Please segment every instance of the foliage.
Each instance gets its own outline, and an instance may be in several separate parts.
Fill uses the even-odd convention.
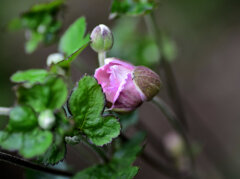
[[[121,18],[123,19],[119,19],[116,25],[113,29],[113,33],[115,38],[114,48],[110,51],[110,55],[113,56],[117,56],[122,58],[123,59],[127,59],[132,63],[136,65],[142,65],[150,67],[152,67],[159,63],[160,57],[160,53],[159,53],[157,45],[152,37],[143,34],[138,31],[139,22],[140,21],[129,18]],[[123,50],[118,50],[120,49],[125,49]]]
[[[21,83],[25,82],[25,84],[27,83],[31,85],[32,84],[39,82],[39,83],[43,83],[48,75],[48,74],[47,70],[41,69],[29,69],[31,70],[23,71],[19,71],[15,73],[15,74],[11,76],[11,81],[17,83]]]
[[[35,5],[28,10],[28,11],[21,14],[20,17],[16,18],[11,21],[9,25],[9,29],[14,30],[22,29],[26,30],[26,39],[27,41],[25,45],[25,49],[27,53],[31,53],[35,51],[38,46],[40,42],[42,42],[47,45],[52,43],[53,42],[57,39],[57,35],[62,25],[62,24],[58,17],[60,12],[63,8],[64,2],[64,0],[55,0],[53,1],[48,3],[44,3]]]
[[[154,0],[113,0],[111,10],[110,18],[114,18],[122,15],[135,16],[142,15],[148,13],[150,13],[156,6],[156,4]]]
[[[136,175],[138,171],[138,167],[134,166],[132,166],[132,164],[135,160],[137,155],[141,152],[141,148],[142,149],[140,145],[144,139],[144,135],[142,133],[138,133],[138,134],[120,148],[114,153],[112,158],[111,161],[103,165],[97,165],[86,169],[78,173],[74,178],[75,179],[103,179],[107,178],[112,179],[131,179]]]
[[[69,56],[75,52],[79,49],[84,45],[88,43],[90,38],[88,33],[85,37],[86,29],[86,24],[85,19],[86,18],[82,17],[78,19],[77,19],[68,29],[61,38],[60,41],[59,47],[60,51],[61,52],[66,54],[66,56]]]
[[[112,139],[118,136],[120,132],[120,124],[114,116],[103,116],[101,115],[104,109],[105,99],[104,95],[100,86],[94,78],[89,76],[84,76],[79,82],[77,88],[73,91],[71,96],[68,102],[69,108],[71,112],[76,123],[77,128],[81,130],[94,144],[101,146],[112,141]]]
[[[24,71],[19,71],[11,76],[11,81],[16,85],[14,88],[16,95],[16,105],[11,109],[8,123],[4,129],[0,131],[0,148],[10,151],[17,151],[19,155],[27,159],[34,159],[35,162],[47,165],[58,165],[64,160],[67,152],[66,142],[73,144],[77,144],[85,141],[90,147],[106,156],[105,163],[97,164],[82,171],[77,174],[74,179],[89,178],[132,179],[137,173],[140,168],[132,165],[137,156],[142,150],[142,143],[145,137],[141,132],[126,142],[118,138],[118,140],[112,140],[119,136],[121,132],[125,132],[127,128],[137,123],[138,119],[138,111],[126,114],[117,114],[106,108],[107,104],[102,88],[94,77],[87,75],[83,76],[78,82],[73,89],[70,74],[71,64],[77,57],[90,43],[90,38],[87,32],[86,21],[84,17],[80,17],[67,29],[61,38],[59,38],[58,53],[62,57],[60,61],[49,65],[48,69],[32,69]],[[42,42],[47,45],[58,39],[58,33],[61,27],[61,22],[59,19],[59,15],[64,6],[64,0],[55,0],[49,3],[37,4],[24,13],[18,18],[14,19],[9,25],[9,29],[26,29],[27,38],[26,49],[27,53],[32,53],[38,46]],[[151,67],[159,63],[160,55],[155,40],[148,36],[135,31],[138,26],[138,22],[127,20],[120,20],[114,29],[115,41],[115,45],[110,54],[133,60],[132,62],[138,65],[146,65]],[[152,0],[113,0],[111,11],[111,17],[130,16],[137,16],[149,13],[156,7],[156,3]],[[172,54],[171,43],[166,47],[163,53]],[[124,49],[124,51],[119,51],[119,49]]]

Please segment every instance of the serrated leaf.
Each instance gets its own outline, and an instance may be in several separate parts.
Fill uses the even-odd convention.
[[[110,18],[114,18],[122,15],[135,16],[142,15],[148,13],[150,13],[156,6],[156,4],[154,0],[148,0],[144,1],[140,0],[113,0],[113,2],[112,4]]]
[[[26,106],[15,106],[10,112],[9,118],[10,116],[10,118],[8,126],[13,131],[26,131],[31,129],[37,126],[38,123],[36,115],[34,111],[30,107]]]
[[[25,49],[27,53],[31,53],[36,50],[37,46],[38,48],[39,43],[43,42],[45,45],[49,45],[57,39],[58,33],[62,25],[61,21],[59,19],[58,15],[61,9],[63,9],[63,5],[65,1],[61,0],[54,0],[54,1],[47,3],[37,4],[32,7],[27,11],[23,13],[22,12],[19,18],[17,18],[13,19],[9,24],[9,28],[10,30],[19,29],[25,29],[26,31],[26,40]]]
[[[67,29],[67,30],[61,38],[60,41],[59,47],[60,51],[66,54],[66,56],[69,56],[75,52],[90,41],[89,35],[88,33],[85,37],[86,28],[86,24],[85,19],[86,18],[82,17],[78,19]]]
[[[19,150],[21,148],[23,141],[23,133],[19,132],[15,133],[13,133],[6,131],[0,131],[0,144],[1,148],[2,148],[6,150],[12,151]]]
[[[27,88],[23,86],[20,86],[17,90],[18,102],[21,104],[25,104],[31,106],[36,112],[40,112],[46,109],[56,109],[61,108],[61,106],[65,103],[67,96],[68,92],[67,87],[63,80],[61,78],[57,77],[50,77],[42,84],[36,84],[31,87],[32,88]]]
[[[31,158],[44,154],[50,146],[52,142],[53,138],[52,133],[48,131],[43,131],[37,128],[32,131],[24,133],[23,136],[23,143],[21,148],[19,152],[23,157],[27,158]]]
[[[90,76],[85,76],[80,80],[77,88],[73,92],[68,102],[69,108],[71,112],[76,123],[77,128],[81,130],[94,144],[101,146],[107,143],[111,142],[111,140],[119,135],[120,131],[120,125],[116,118],[112,116],[103,116],[101,115],[104,108],[105,100],[104,95],[100,86],[94,78]]]
[[[49,74],[46,70],[42,69],[32,69],[24,71],[19,71],[17,72],[11,76],[11,80],[12,82],[21,83],[26,82],[30,84],[33,84],[38,82],[39,83],[43,83],[46,79]]]
[[[66,152],[66,148],[65,144],[60,145],[52,144],[44,155],[40,157],[39,158],[38,160],[45,165],[52,164],[50,165],[54,165],[63,160],[65,157]]]
[[[135,136],[129,141],[114,153],[112,160],[109,163],[101,165],[97,165],[86,169],[76,174],[73,179],[106,179],[104,178],[113,179],[131,179],[136,175],[138,171],[138,167],[132,165],[137,156],[142,149],[141,145],[140,145],[144,139],[144,135],[143,133],[139,133]]]

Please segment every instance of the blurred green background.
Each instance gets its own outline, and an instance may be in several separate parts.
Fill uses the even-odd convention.
[[[172,63],[181,92],[190,127],[190,132],[195,140],[201,145],[202,149],[198,158],[197,166],[202,178],[216,179],[221,178],[240,179],[240,133],[239,129],[240,123],[240,94],[240,69],[240,1],[235,0],[162,0],[156,12],[156,17],[161,28],[167,31],[177,48],[176,57]],[[47,2],[42,0],[33,1],[29,0],[16,1],[12,0],[0,0],[0,52],[1,56],[0,75],[0,106],[10,106],[14,104],[13,84],[8,79],[15,71],[31,68],[42,68],[46,66],[46,59],[49,54],[57,51],[57,45],[46,47],[41,46],[37,51],[28,56],[24,51],[24,31],[10,33],[6,31],[6,25],[10,20],[26,10],[36,2]],[[89,33],[97,24],[105,24],[113,28],[116,44],[111,53],[121,58],[130,57],[132,62],[137,63],[135,58],[142,58],[142,64],[149,58],[154,63],[159,55],[152,47],[145,51],[144,55],[135,56],[131,55],[132,50],[139,51],[138,44],[132,44],[130,39],[128,46],[118,44],[124,37],[123,29],[130,30],[134,25],[131,18],[121,19],[121,25],[118,21],[112,21],[108,19],[111,2],[110,0],[68,0],[63,23],[63,32],[77,18],[83,15],[86,17]],[[160,139],[171,130],[166,121],[161,119],[161,114],[148,103],[142,106],[140,112],[142,123],[146,125],[148,130],[155,134]],[[76,82],[85,71],[92,74],[97,66],[97,56],[89,47],[81,56],[81,63],[73,69],[73,78]],[[0,178],[23,178],[22,169],[5,163],[0,163]],[[142,167],[136,178],[165,178],[159,173],[139,159],[138,164]],[[82,158],[76,157],[76,153],[70,147],[66,161],[83,169],[86,165]],[[146,33],[147,29],[142,18],[137,18],[138,24],[132,31],[137,34]],[[148,144],[146,151],[154,153],[153,149]],[[151,40],[146,40],[147,42],[151,44]],[[163,91],[161,95],[166,95]]]

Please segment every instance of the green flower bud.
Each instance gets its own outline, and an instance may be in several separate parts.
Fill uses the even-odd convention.
[[[93,50],[99,53],[100,52],[104,52],[108,51],[112,48],[113,44],[113,36],[111,30],[105,25],[101,24],[97,26],[93,29],[93,30],[90,37],[91,39],[91,46]]]
[[[138,66],[134,69],[133,76],[134,77],[133,79],[135,84],[139,89],[145,96],[147,101],[151,100],[159,91],[162,85],[159,75],[154,72],[148,68],[143,66]]]
[[[38,121],[40,127],[46,130],[50,130],[53,126],[55,122],[55,117],[52,111],[50,110],[46,110],[44,111],[39,114]]]

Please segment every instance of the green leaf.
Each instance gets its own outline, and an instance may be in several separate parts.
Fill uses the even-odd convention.
[[[144,140],[146,135],[142,132],[138,132],[136,135],[120,148],[114,153],[113,157],[113,161],[114,161],[119,164],[118,165],[119,167],[123,167],[126,165],[130,165],[135,161],[137,156],[142,150],[141,144]]]
[[[112,160],[108,163],[103,165],[97,165],[86,169],[76,174],[73,179],[106,179],[104,178],[113,179],[131,179],[136,175],[138,171],[138,167],[132,166],[132,164],[142,149],[141,144],[144,139],[145,135],[143,133],[139,133],[136,135],[129,141],[114,153],[113,156]]]
[[[17,89],[17,93],[18,101],[20,104],[27,105],[31,106],[36,112],[40,112],[46,109],[47,107],[48,99],[50,92],[50,90],[48,86],[44,86],[40,84],[37,84],[30,88],[27,88],[23,86],[21,86]]]
[[[139,115],[138,110],[136,110],[130,113],[122,114],[114,113],[114,115],[118,117],[120,120],[121,125],[122,129],[122,131],[126,131],[128,127],[129,127],[137,123],[139,118]]]
[[[50,147],[45,154],[39,157],[38,160],[40,162],[46,165],[49,164],[54,165],[58,163],[64,159],[65,158],[66,150],[65,137],[72,132],[73,126],[70,121],[70,120],[66,118],[64,113],[61,111],[55,114],[56,120],[56,122],[54,128],[54,138],[52,143]]]
[[[86,24],[85,19],[86,18],[82,17],[78,19],[69,27],[60,40],[59,48],[61,52],[66,54],[66,56],[69,56],[79,50],[79,49],[90,41],[89,34],[85,36],[86,28]]]
[[[30,39],[26,42],[25,47],[25,49],[26,53],[30,53],[29,54],[35,51],[38,46],[38,45],[43,39],[43,35],[38,33],[30,32],[29,30]]]
[[[64,81],[60,78],[49,78],[46,82],[46,87],[47,85],[50,89],[50,94],[48,100],[47,108],[52,109],[57,109],[61,108],[66,101],[68,93],[68,90],[66,85]]]
[[[94,144],[101,146],[112,141],[112,139],[118,136],[120,132],[120,125],[116,118],[112,116],[103,116],[101,115],[104,108],[105,100],[104,95],[100,86],[94,78],[89,76],[85,76],[80,80],[77,88],[73,92],[68,102],[69,108],[71,112],[76,123],[77,128],[81,130]]]
[[[37,4],[32,7],[27,11],[23,13],[22,12],[19,18],[17,18],[13,19],[9,24],[9,29],[12,30],[21,29],[25,29],[26,31],[26,40],[25,49],[27,53],[31,53],[36,50],[37,46],[38,48],[39,43],[43,42],[45,45],[49,45],[57,39],[58,33],[62,25],[61,21],[59,19],[59,13],[63,8],[64,2],[66,1],[62,0],[55,0],[48,3]]]
[[[66,1],[62,0],[54,0],[54,1],[47,3],[37,4],[32,7],[29,12],[33,13],[45,11],[51,11],[55,10],[61,6]]]
[[[138,167],[130,167],[122,169],[123,170],[113,171],[113,170],[110,165],[106,164],[107,165],[99,165],[92,167],[86,169],[76,174],[73,178],[74,179],[131,179],[136,175],[138,171]]]
[[[15,133],[13,133],[6,131],[0,131],[0,144],[1,148],[2,148],[6,150],[12,151],[19,150],[21,148],[23,141],[23,133],[19,132]]]
[[[112,4],[110,18],[114,18],[122,15],[133,16],[137,16],[142,15],[148,13],[150,13],[156,6],[156,4],[154,0],[144,0],[146,1],[138,0],[113,0],[113,2]]]
[[[12,82],[21,83],[26,82],[30,84],[33,84],[38,82],[39,83],[43,83],[46,79],[49,74],[46,70],[42,69],[32,69],[24,71],[19,71],[17,72],[11,76],[11,80]]]
[[[110,56],[117,56],[123,59],[130,59],[130,62],[136,65],[141,65],[149,67],[154,67],[159,63],[160,59],[160,53],[158,49],[158,47],[154,39],[151,37],[141,33],[138,29],[141,27],[139,26],[140,22],[139,19],[122,18],[117,21],[117,22],[115,26],[112,31],[115,36],[114,35],[115,40],[114,45],[111,51],[110,52]],[[124,51],[119,52],[119,49],[124,49]]]
[[[53,138],[52,133],[48,131],[43,131],[37,128],[37,129],[34,130],[23,134],[23,143],[21,148],[19,152],[23,157],[27,158],[31,158],[44,154],[50,146],[52,142]]]
[[[10,112],[10,118],[8,126],[9,127],[14,131],[25,131],[33,128],[37,126],[38,123],[36,115],[34,111],[30,107],[26,106],[16,106],[18,107],[14,107]]]
[[[62,66],[60,67],[68,68],[71,64],[77,57],[89,44],[89,42],[88,42],[85,44],[72,54],[66,59],[56,64],[57,65]]]
[[[32,88],[27,88],[23,86],[20,86],[17,90],[17,94],[19,103],[21,104],[25,104],[31,106],[36,112],[40,112],[47,109],[58,109],[62,107],[62,106],[65,102],[67,98],[68,92],[67,87],[63,80],[59,77],[56,77],[52,76],[47,79],[43,84],[36,84],[31,87]]]
[[[38,160],[45,165],[52,164],[50,165],[54,165],[60,162],[60,161],[64,160],[66,152],[66,148],[65,144],[60,145],[52,144],[45,154],[42,156],[40,156]]]

